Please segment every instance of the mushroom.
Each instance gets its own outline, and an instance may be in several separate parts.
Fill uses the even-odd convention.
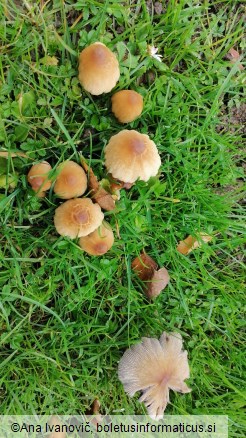
[[[87,186],[87,177],[82,167],[73,161],[66,161],[58,166],[59,173],[54,186],[54,193],[60,198],[65,199],[69,199],[77,197],[83,195],[86,190]]]
[[[98,228],[101,224],[103,220],[104,216],[99,205],[92,202],[91,199],[85,198],[79,198],[77,199],[72,199],[67,201],[61,205],[55,210],[54,223],[55,227],[57,231],[60,235],[65,236],[72,238],[86,236],[91,233]]]
[[[114,242],[114,237],[112,229],[108,223],[104,222],[99,227],[99,228],[94,231],[86,236],[80,238],[79,242],[79,246],[90,255],[99,256],[105,254],[112,246]]]
[[[118,374],[119,378],[123,385],[126,392],[132,397],[138,391],[142,391],[142,395],[138,401],[144,402],[151,417],[155,419],[159,419],[163,417],[163,413],[169,400],[169,389],[183,393],[187,393],[192,390],[183,381],[189,377],[189,366],[187,356],[187,351],[182,351],[182,336],[178,333],[169,333],[163,332],[159,340],[154,338],[142,338],[141,343],[133,346],[125,352],[119,363]]]
[[[131,90],[121,90],[113,95],[111,99],[112,103],[112,111],[117,119],[122,123],[126,123],[131,122],[137,118],[142,113],[143,107],[143,99],[141,95],[135,91]]]
[[[85,48],[80,54],[79,61],[79,80],[86,91],[87,91],[94,95],[98,95],[109,92],[114,88],[119,79],[120,73],[118,60],[112,51],[106,47],[103,43],[96,42]]]
[[[34,164],[29,171],[27,177],[28,182],[36,193],[38,197],[45,197],[45,191],[49,189],[51,186],[51,180],[49,180],[48,175],[52,168],[48,162],[45,161],[37,164]]]
[[[123,130],[111,137],[105,148],[105,165],[109,173],[111,173],[114,178],[127,183],[133,183],[138,179],[145,181],[148,181],[151,176],[155,176],[158,172],[161,162],[156,145],[146,134],[142,134],[134,130]]]

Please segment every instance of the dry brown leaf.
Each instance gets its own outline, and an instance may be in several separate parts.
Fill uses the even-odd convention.
[[[143,281],[149,281],[153,277],[154,273],[158,266],[156,262],[149,256],[144,252],[142,252],[139,257],[137,257],[133,260],[131,265],[133,270],[135,271],[139,278]]]
[[[179,244],[177,246],[177,251],[184,255],[186,255],[190,253],[193,250],[200,247],[201,245],[201,243],[199,240],[202,240],[205,244],[206,243],[212,240],[212,236],[209,235],[205,233],[198,233],[197,236],[198,237],[199,241],[197,238],[190,235],[184,240],[179,242]]]
[[[81,159],[81,164],[84,169],[88,174],[88,184],[89,188],[92,192],[92,197],[104,210],[109,211],[114,210],[115,206],[115,202],[113,198],[104,188],[100,187],[100,184],[91,167],[89,167],[85,161]]]
[[[152,277],[150,282],[145,292],[146,296],[150,299],[156,298],[168,284],[170,279],[167,269],[163,267],[157,271],[154,271],[153,277]]]
[[[115,209],[115,202],[112,196],[104,189],[100,187],[97,191],[92,197],[101,207],[103,209],[107,211],[110,211]]]
[[[166,286],[169,282],[170,278],[168,272],[164,267],[158,270],[157,271],[158,265],[150,256],[144,252],[142,252],[139,257],[136,257],[131,264],[132,268],[137,274],[140,279],[145,282],[145,286],[144,291],[145,295],[150,299],[157,297]]]
[[[234,63],[240,60],[241,57],[238,51],[233,48],[231,48],[226,56],[226,58],[230,60],[233,64]],[[238,66],[240,70],[243,70],[244,68],[242,64],[239,64]]]
[[[88,413],[87,415],[94,416],[96,417],[90,418],[90,423],[94,425],[95,426],[97,426],[97,424],[102,422],[103,419],[101,414],[100,413],[101,404],[99,400],[97,399],[95,399],[92,404],[91,408]]]
[[[81,164],[85,171],[86,172],[88,173],[88,185],[91,190],[95,192],[99,189],[99,184],[98,180],[93,171],[91,167],[89,167],[85,161],[85,160],[82,159],[81,162]]]
[[[30,158],[30,157],[24,153],[20,152],[13,152],[4,151],[0,152],[0,157],[8,158],[9,157],[13,158],[16,157],[22,157],[31,159]]]

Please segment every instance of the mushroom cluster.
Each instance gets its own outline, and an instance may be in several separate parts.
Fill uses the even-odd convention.
[[[104,215],[98,202],[93,203],[91,199],[87,197],[81,198],[87,189],[87,176],[84,170],[80,165],[73,161],[68,160],[57,166],[57,174],[53,181],[50,175],[52,169],[49,163],[43,162],[33,165],[28,173],[27,180],[38,197],[44,197],[48,189],[53,185],[53,190],[57,198],[67,200],[55,209],[54,222],[56,230],[61,236],[65,236],[73,239],[80,238],[79,245],[84,251],[91,255],[101,255],[106,253],[112,246],[114,242],[114,236],[110,225],[103,221]]]
[[[161,160],[157,147],[147,134],[131,129],[124,129],[110,138],[104,150],[109,189],[105,188],[85,161],[81,161],[82,166],[75,162],[68,160],[58,165],[55,176],[49,163],[44,162],[33,165],[27,176],[28,182],[38,197],[45,197],[46,191],[51,188],[56,196],[64,201],[55,209],[54,222],[55,228],[60,235],[74,239],[78,238],[79,247],[91,256],[104,255],[114,244],[114,234],[109,224],[105,222],[103,210],[114,210],[116,201],[119,197],[119,190],[123,188],[129,189],[137,180],[147,181],[152,177],[157,175],[161,165]],[[140,344],[126,351],[119,364],[119,377],[129,395],[133,396],[137,391],[143,391],[140,400],[144,402],[150,415],[156,418],[162,415],[169,400],[169,389],[185,393],[191,391],[183,381],[189,377],[189,368],[187,358],[187,352],[182,350],[182,337],[177,333],[168,334],[164,332],[159,340],[144,338]],[[100,42],[95,42],[82,50],[79,57],[79,81],[85,90],[95,96],[110,92],[114,88],[120,77],[120,70],[118,60],[112,51]],[[132,268],[142,281],[146,282],[144,293],[152,300],[165,288],[169,281],[169,274],[164,267],[158,270],[156,262],[144,253],[132,262]],[[130,123],[140,116],[143,110],[143,97],[134,90],[119,90],[111,96],[112,112],[120,123]],[[82,197],[88,191],[86,197]]]
[[[150,177],[157,175],[161,164],[161,160],[156,145],[147,135],[134,130],[123,129],[111,138],[105,148],[105,166],[112,183],[108,192],[98,181],[92,170],[83,159],[82,167],[76,162],[68,160],[56,167],[56,178],[50,177],[52,169],[49,163],[43,162],[33,165],[27,176],[28,181],[38,197],[45,197],[46,191],[52,187],[56,197],[63,199],[64,203],[57,207],[54,218],[54,225],[59,234],[73,239],[78,238],[80,247],[90,255],[103,255],[112,247],[114,240],[113,232],[109,224],[103,223],[104,215],[101,209],[108,210],[115,210],[115,200],[119,199],[119,188],[130,188],[137,180],[148,181]],[[101,42],[95,42],[82,50],[79,57],[79,81],[86,91],[96,96],[110,92],[115,86],[119,79],[120,73],[119,63],[114,53]],[[143,97],[134,90],[121,90],[112,95],[112,112],[121,123],[129,123],[139,117],[143,109]],[[88,187],[90,198],[81,198],[85,193]]]

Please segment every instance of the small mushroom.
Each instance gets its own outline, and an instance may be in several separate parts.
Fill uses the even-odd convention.
[[[85,173],[82,167],[73,161],[66,161],[58,166],[58,171],[59,173],[56,180],[54,187],[54,193],[60,198],[65,199],[69,199],[77,197],[83,195],[86,190],[87,186],[87,178]]]
[[[119,79],[120,73],[118,60],[112,51],[106,47],[103,43],[96,42],[85,48],[80,54],[79,61],[79,80],[85,90],[94,95],[98,95],[110,92],[115,86]]]
[[[60,235],[65,236],[72,238],[86,236],[91,233],[98,228],[101,224],[103,220],[104,216],[99,205],[92,202],[91,199],[85,198],[79,198],[77,199],[72,199],[67,201],[58,207],[55,211],[54,221],[55,227],[57,231]]]
[[[187,351],[183,351],[182,346],[182,336],[178,333],[162,333],[160,340],[153,338],[142,338],[141,343],[133,346],[125,352],[119,363],[118,374],[119,378],[123,385],[126,392],[132,397],[138,391],[142,391],[142,395],[138,401],[144,402],[151,417],[155,419],[159,419],[163,417],[163,413],[169,401],[169,390],[185,393],[189,393],[191,390],[183,380],[189,378],[189,366],[187,356]]]
[[[143,108],[143,99],[140,94],[133,90],[121,90],[113,95],[111,99],[112,103],[112,111],[117,119],[122,123],[128,123],[134,121],[138,117],[139,117],[142,112]]]
[[[114,242],[114,237],[113,232],[109,224],[104,222],[99,226],[100,227],[88,235],[80,238],[79,241],[79,246],[90,255],[99,256],[105,254],[112,246]]]
[[[133,183],[138,179],[145,181],[148,181],[151,176],[155,176],[158,172],[161,162],[161,160],[156,145],[146,134],[142,134],[134,130],[123,130],[111,137],[105,148],[105,165],[109,173],[111,173],[114,178],[127,183]]]
[[[50,189],[52,183],[51,182],[48,177],[48,173],[50,172],[52,168],[48,162],[45,161],[37,164],[34,164],[29,171],[27,177],[28,182],[36,193],[38,197],[45,197],[45,191],[49,189]]]

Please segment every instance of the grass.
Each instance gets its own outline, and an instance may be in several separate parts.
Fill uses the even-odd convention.
[[[243,385],[244,347],[244,328],[243,309],[245,302],[243,262],[244,226],[242,167],[243,153],[242,140],[237,129],[232,132],[221,125],[222,108],[238,107],[244,94],[245,73],[224,58],[231,46],[243,52],[243,5],[235,1],[209,2],[168,1],[160,16],[143,1],[132,2],[60,1],[47,2],[0,2],[0,52],[0,150],[25,152],[31,159],[19,158],[0,159],[1,173],[18,173],[18,184],[11,190],[1,188],[0,203],[1,218],[0,279],[1,292],[0,311],[0,336],[1,352],[0,395],[2,414],[42,413],[72,414],[87,412],[96,396],[100,399],[103,413],[115,413],[124,409],[124,414],[145,413],[143,405],[126,395],[117,377],[118,362],[125,350],[144,336],[159,337],[163,331],[180,331],[189,356],[191,376],[188,382],[193,391],[187,395],[172,393],[166,414],[225,414],[229,415],[230,437],[244,436],[243,410],[245,405],[245,391]],[[122,75],[115,89],[132,88],[144,95],[145,105],[142,117],[125,127],[148,133],[155,142],[162,157],[161,175],[147,183],[139,182],[128,192],[123,192],[115,212],[106,212],[105,217],[119,233],[112,250],[101,258],[91,257],[80,251],[77,242],[57,236],[53,224],[54,211],[60,202],[51,191],[43,201],[36,198],[25,180],[32,161],[48,160],[54,168],[65,159],[79,161],[80,153],[89,160],[98,177],[103,178],[105,174],[103,149],[112,135],[123,128],[110,113],[110,95],[92,97],[80,87],[77,77],[77,61],[79,52],[87,45],[98,39],[115,51],[120,61]],[[171,283],[153,303],[148,303],[141,290],[141,285],[131,270],[131,262],[143,248],[161,265],[169,270]],[[184,257],[176,251],[177,242],[198,231],[214,235],[212,242]],[[147,44],[156,46],[163,57],[162,64],[147,55]]]

